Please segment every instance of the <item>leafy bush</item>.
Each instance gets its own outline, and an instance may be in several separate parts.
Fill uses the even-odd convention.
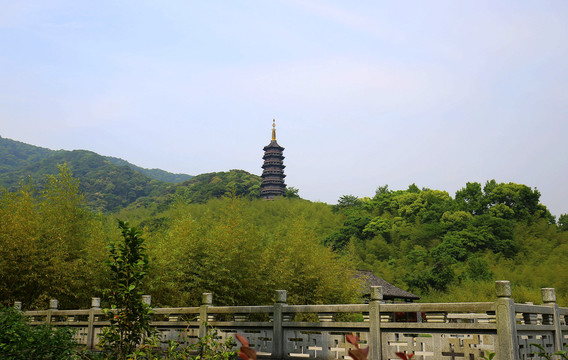
[[[205,324],[207,328],[206,335],[198,339],[197,343],[186,347],[182,346],[179,340],[173,340],[169,341],[167,349],[163,352],[158,345],[158,340],[155,336],[146,340],[145,344],[127,356],[128,359],[145,360],[199,360],[203,359],[216,360],[231,360],[236,358],[237,351],[233,349],[236,344],[233,338],[229,338],[225,341],[220,341],[217,330]]]
[[[142,301],[142,281],[145,276],[148,265],[148,260],[145,252],[143,235],[136,227],[130,227],[128,223],[119,221],[119,226],[122,232],[123,241],[117,244],[113,242],[109,245],[110,257],[108,263],[113,276],[114,288],[110,290],[111,309],[105,311],[110,320],[110,327],[104,328],[100,338],[103,350],[112,358],[126,359],[128,355],[133,352],[146,336],[152,335],[153,330],[150,326],[150,307]]]
[[[12,308],[0,308],[0,358],[6,360],[27,360],[31,359],[42,360],[65,360],[78,358],[77,344],[73,339],[73,332],[68,328],[59,328],[53,329],[46,325],[31,326],[27,322],[25,317],[18,311]]]

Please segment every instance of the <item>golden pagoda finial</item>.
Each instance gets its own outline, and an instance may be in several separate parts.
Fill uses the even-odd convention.
[[[273,126],[272,133],[272,140],[275,141],[276,139],[276,131],[275,127],[276,127],[275,123],[275,119],[273,119],[273,123],[272,128]]]

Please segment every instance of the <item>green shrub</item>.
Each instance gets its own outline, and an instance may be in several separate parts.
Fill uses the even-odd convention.
[[[126,359],[129,354],[133,353],[146,337],[151,337],[154,331],[150,326],[150,317],[151,311],[150,306],[144,303],[142,297],[142,281],[145,277],[148,266],[148,259],[145,253],[144,241],[141,231],[125,222],[118,221],[122,234],[123,240],[118,243],[111,242],[108,248],[110,252],[108,264],[112,274],[113,288],[109,290],[111,305],[111,309],[105,310],[110,322],[110,326],[103,329],[100,339],[100,344],[105,354],[112,359]]]
[[[42,360],[65,360],[77,358],[77,344],[73,338],[73,332],[68,328],[59,328],[53,329],[46,325],[31,326],[20,312],[12,308],[0,308],[0,358],[6,360],[27,360],[31,359]]]
[[[205,324],[207,330],[206,335],[200,338],[197,343],[186,347],[182,346],[179,339],[169,341],[167,349],[164,352],[159,349],[156,337],[149,338],[147,342],[127,357],[128,359],[139,360],[200,360],[204,359],[213,360],[231,360],[236,358],[237,352],[235,348],[237,342],[232,338],[227,338],[225,341],[221,340],[217,330]]]

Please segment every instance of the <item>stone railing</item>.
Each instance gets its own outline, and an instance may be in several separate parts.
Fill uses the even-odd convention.
[[[538,349],[531,344],[537,343],[552,353],[566,347],[568,340],[568,308],[560,308],[556,303],[555,290],[550,288],[542,289],[544,305],[516,304],[511,297],[509,281],[497,281],[496,286],[497,299],[493,302],[465,303],[419,303],[387,304],[382,301],[382,287],[373,287],[369,304],[326,305],[287,305],[285,290],[276,290],[274,305],[264,306],[213,306],[211,293],[204,293],[200,307],[154,308],[152,324],[158,331],[164,346],[170,339],[192,344],[207,331],[203,321],[216,328],[221,339],[232,337],[237,333],[245,336],[261,358],[280,359],[306,358],[317,359],[348,359],[347,351],[352,346],[345,341],[345,334],[353,333],[359,336],[361,345],[371,347],[369,359],[377,360],[398,359],[395,352],[414,354],[413,359],[480,359],[492,352],[497,354],[495,359],[508,360],[542,359],[534,354]],[[50,301],[50,310],[25,311],[32,324],[48,323],[52,326],[68,326],[77,329],[76,339],[90,349],[96,349],[99,334],[102,328],[109,325],[100,306],[100,299],[94,297],[91,309],[81,310],[58,310],[56,300]],[[145,301],[150,304],[150,296],[145,296]]]

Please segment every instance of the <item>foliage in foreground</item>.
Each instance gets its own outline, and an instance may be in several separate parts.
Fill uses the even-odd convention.
[[[113,283],[109,291],[111,305],[111,309],[105,311],[110,321],[110,326],[103,329],[100,339],[100,344],[104,352],[112,359],[126,359],[142,342],[145,338],[151,336],[153,331],[150,325],[150,306],[144,303],[142,297],[142,282],[147,273],[148,259],[145,253],[144,240],[140,231],[134,227],[130,227],[128,223],[120,221],[118,222],[122,235],[122,241],[118,243],[112,242],[108,247],[110,254],[108,264],[111,270]]]
[[[229,338],[225,341],[220,341],[217,330],[206,325],[207,329],[206,335],[198,339],[198,343],[188,346],[182,346],[179,341],[175,340],[170,341],[165,351],[160,350],[157,346],[157,340],[155,337],[147,340],[146,343],[129,355],[128,359],[149,360],[200,360],[204,359],[217,360],[229,360],[234,359],[237,353],[234,349],[236,344],[233,338]]]
[[[166,350],[161,350],[158,346],[157,337],[149,337],[142,346],[128,349],[132,350],[121,355],[114,352],[92,353],[82,349],[73,338],[73,332],[70,328],[60,327],[52,328],[46,325],[29,325],[26,319],[21,312],[11,308],[0,307],[0,359],[7,360],[57,360],[104,359],[113,360],[117,359],[162,360],[199,360],[203,359],[220,360],[234,359],[236,355],[234,339],[230,338],[226,341],[220,341],[216,330],[208,326],[206,335],[198,340],[196,344],[189,346],[182,346],[179,341],[173,340],[169,342]]]
[[[66,360],[78,358],[77,345],[73,338],[73,332],[67,328],[57,328],[53,329],[46,325],[30,326],[22,313],[12,308],[8,308],[0,307],[0,358],[7,360],[28,360],[32,359],[43,360]]]
[[[529,345],[531,345],[538,348],[540,350],[535,352],[536,355],[543,357],[548,360],[559,359],[563,359],[568,360],[568,351],[561,350],[551,354],[547,352],[545,348],[541,345],[539,344],[533,343]]]
[[[170,341],[165,352],[160,350],[155,329],[150,326],[151,315],[152,311],[149,305],[144,303],[142,296],[142,285],[147,273],[149,263],[141,231],[125,222],[119,220],[118,225],[122,234],[122,240],[116,243],[112,241],[108,247],[110,257],[107,262],[112,274],[112,287],[108,291],[110,295],[111,309],[104,311],[110,321],[110,326],[103,329],[99,344],[102,350],[101,356],[105,359],[115,360],[138,359],[168,359],[172,360],[195,359],[227,360],[235,357],[236,352],[231,350],[235,344],[231,338],[225,342],[219,341],[217,331],[207,326],[207,333],[194,346],[182,347],[178,341]]]

